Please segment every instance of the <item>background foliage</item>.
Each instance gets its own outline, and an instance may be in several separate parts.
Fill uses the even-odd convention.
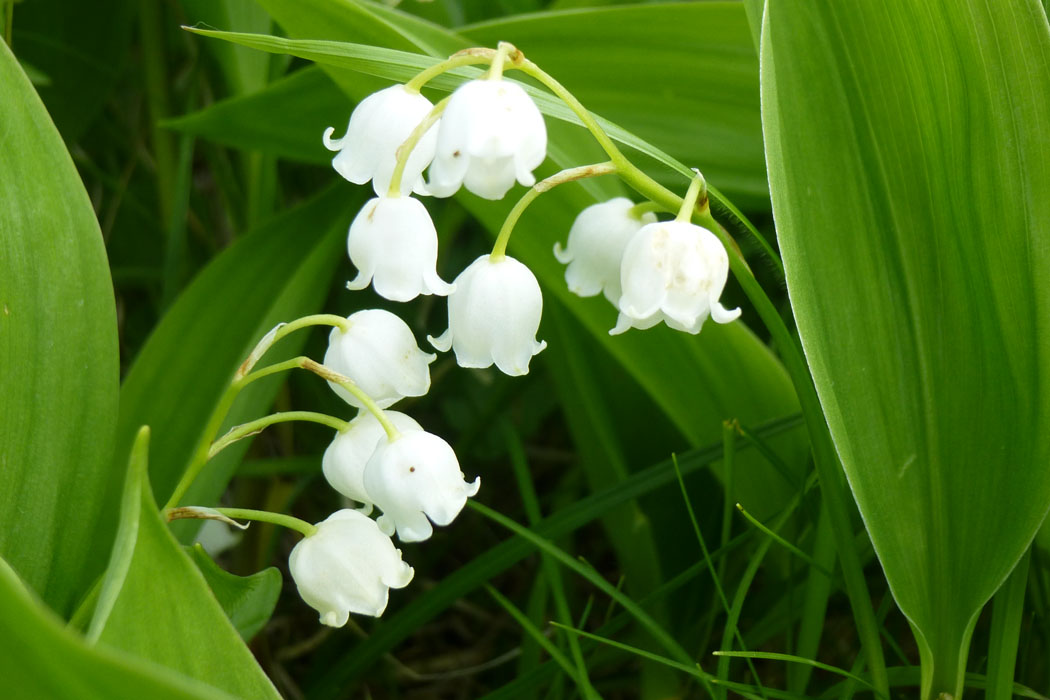
[[[742,290],[730,282],[725,305],[743,305],[745,321],[688,336],[661,328],[609,338],[615,314],[603,301],[569,295],[551,251],[583,206],[625,191],[610,179],[563,187],[542,197],[520,223],[509,251],[533,268],[544,290],[543,352],[525,378],[458,369],[447,355],[435,362],[432,392],[409,405],[416,419],[454,445],[467,474],[484,477],[480,501],[531,530],[519,537],[470,510],[425,547],[403,546],[417,577],[379,620],[355,619],[341,631],[321,628],[288,579],[285,561],[298,536],[258,523],[217,562],[190,544],[197,526],[164,527],[155,508],[169,496],[229,376],[260,335],[279,321],[318,311],[343,315],[387,302],[346,290],[345,229],[368,193],[334,174],[319,136],[327,125],[342,130],[356,100],[412,71],[401,54],[301,42],[324,39],[441,58],[465,46],[512,41],[611,124],[646,173],[683,192],[685,166],[699,166],[717,190],[715,208],[788,325],[796,316],[827,416],[875,546],[857,513],[850,513],[895,692],[914,696],[921,656],[959,661],[960,638],[973,633],[972,649],[935,689],[952,690],[956,670],[991,698],[1048,691],[1047,556],[1040,547],[1024,553],[1046,510],[1046,348],[1045,113],[1050,107],[1047,17],[1034,1],[999,9],[876,3],[801,11],[773,2],[760,47],[761,3],[620,3],[595,0],[405,0],[396,7],[359,0],[110,0],[81,7],[57,0],[4,3],[12,51],[0,50],[0,535],[0,672],[17,697],[570,697],[584,674],[601,696],[846,697],[871,687],[807,664],[710,656],[716,650],[787,653],[869,678],[790,379]],[[224,452],[195,485],[189,500],[281,510],[315,522],[341,505],[319,475],[327,428],[283,425]],[[510,205],[465,195],[427,202],[442,237],[439,272],[448,280],[487,247]],[[350,416],[314,376],[283,376],[254,384],[239,400],[229,425],[290,405]],[[680,661],[694,659],[720,683],[581,637],[584,668],[561,669],[535,635],[569,655],[574,637],[550,620]],[[597,158],[585,133],[545,102],[552,145],[541,175]],[[446,327],[441,303],[427,297],[396,308],[421,338]],[[724,201],[773,241],[774,206],[789,280]],[[323,333],[283,341],[275,356],[324,355]],[[287,42],[227,36],[267,51],[186,32],[183,25],[286,38]],[[983,616],[979,612],[1021,555],[1023,562]],[[896,469],[914,454],[909,481],[898,483]]]

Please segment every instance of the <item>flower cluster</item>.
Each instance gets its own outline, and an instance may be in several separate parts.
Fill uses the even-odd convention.
[[[510,55],[523,68],[523,57],[514,48],[502,43],[484,77],[461,84],[447,99],[434,105],[418,91],[430,69],[408,83],[381,90],[358,104],[341,139],[333,139],[331,127],[323,134],[324,145],[336,152],[333,168],[354,184],[372,183],[376,196],[358,213],[348,231],[348,253],[358,272],[347,288],[358,290],[370,285],[384,298],[403,303],[424,294],[448,297],[448,329],[429,341],[440,352],[453,351],[459,366],[478,368],[496,367],[508,375],[526,375],[531,361],[547,344],[536,339],[542,312],[542,294],[535,276],[527,266],[505,254],[507,239],[522,211],[534,197],[559,183],[619,171],[614,162],[571,169],[538,183],[532,172],[546,158],[547,132],[540,110],[521,86],[502,78],[503,65]],[[481,479],[467,482],[450,445],[401,412],[382,410],[409,396],[423,396],[430,388],[429,365],[436,357],[420,350],[408,325],[389,311],[369,310],[354,313],[332,330],[323,366],[336,375],[330,382],[336,393],[362,411],[334,437],[323,458],[323,472],[332,487],[361,507],[339,511],[318,525],[293,551],[290,568],[304,600],[320,612],[323,624],[344,625],[350,612],[379,616],[385,608],[389,589],[407,585],[413,573],[391,541],[416,542],[430,538],[435,525],[449,525],[478,490]],[[637,205],[622,197],[585,208],[570,229],[566,246],[556,245],[553,254],[565,265],[568,288],[582,297],[603,294],[620,312],[611,335],[664,322],[672,328],[696,334],[709,316],[721,324],[737,319],[741,311],[724,309],[719,300],[730,269],[726,250],[713,232],[690,222],[703,179],[696,177],[675,220],[660,223],[649,204]],[[412,195],[450,197],[462,188],[484,199],[501,200],[516,183],[532,188],[511,212],[491,253],[479,256],[450,284],[437,275],[438,235],[426,206]]]
[[[329,382],[336,394],[360,409],[358,416],[337,433],[322,457],[322,470],[329,484],[342,495],[360,504],[359,510],[341,510],[316,525],[317,531],[296,544],[288,566],[304,601],[319,611],[322,624],[343,626],[350,612],[378,616],[385,610],[389,589],[406,586],[414,575],[390,537],[395,534],[403,543],[427,540],[433,532],[432,524],[449,525],[479,488],[481,478],[466,482],[453,449],[441,438],[424,430],[413,418],[401,412],[381,410],[407,397],[424,395],[430,387],[429,365],[436,357],[420,350],[408,325],[396,315],[384,310],[373,309],[355,312],[331,332],[323,366],[343,379]],[[376,521],[368,517],[376,507],[383,513]]]
[[[569,289],[583,298],[602,293],[619,311],[618,321],[609,334],[620,334],[631,328],[647,329],[662,321],[674,329],[696,334],[709,316],[719,323],[728,323],[739,317],[740,309],[726,310],[718,301],[728,277],[729,263],[725,248],[712,231],[686,221],[658,222],[654,213],[641,211],[630,200],[622,197],[590,206],[579,214],[570,230],[566,249],[556,244],[554,250],[555,257],[567,266],[565,276]]]
[[[438,245],[436,229],[424,205],[407,191],[447,198],[463,188],[485,199],[501,199],[516,182],[529,187],[536,183],[532,171],[546,158],[546,127],[539,110],[522,87],[497,75],[461,84],[441,108],[436,108],[424,97],[399,84],[365,98],[352,113],[345,137],[333,142],[330,128],[325,134],[325,145],[339,153],[332,159],[334,168],[350,181],[362,185],[370,179],[378,196],[366,203],[349,228],[348,253],[359,274],[346,286],[356,290],[372,284],[377,294],[399,303],[430,294],[448,297],[449,328],[430,342],[441,352],[453,350],[460,366],[482,368],[494,365],[511,376],[527,374],[531,358],[546,346],[536,340],[542,309],[540,287],[533,273],[523,264],[502,254],[480,256],[449,285],[436,272]],[[429,182],[423,183],[423,171],[429,167]]]

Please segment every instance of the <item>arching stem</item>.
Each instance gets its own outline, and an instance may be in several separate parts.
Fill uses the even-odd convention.
[[[272,414],[234,427],[211,445],[208,455],[209,460],[230,445],[242,439],[259,433],[267,427],[283,422],[300,421],[312,422],[328,426],[340,432],[344,431],[349,426],[348,422],[326,414],[307,411],[288,411]]]
[[[561,184],[581,179],[616,173],[617,169],[613,163],[607,162],[566,169],[537,183],[519,199],[506,218],[498,234],[489,258],[495,263],[505,257],[506,248],[510,237],[517,222],[524,211],[539,195]]]
[[[318,528],[314,525],[293,516],[267,511],[250,509],[221,507],[211,508],[190,506],[164,509],[163,514],[167,521],[179,519],[212,519],[230,522],[232,518],[271,523],[295,530],[308,537],[316,533]]]

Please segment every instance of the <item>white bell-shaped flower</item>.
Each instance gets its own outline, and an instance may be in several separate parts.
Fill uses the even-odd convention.
[[[619,334],[633,327],[642,329],[649,328],[662,321],[672,328],[694,334],[698,333],[709,314],[717,323],[728,323],[740,317],[740,309],[726,310],[718,300],[727,280],[729,267],[728,256],[720,240],[709,230],[687,222],[669,221],[644,225],[631,239],[625,249],[621,266],[622,295],[619,301],[620,312],[617,323],[609,334]]]
[[[365,467],[374,452],[379,441],[385,437],[384,428],[370,411],[363,410],[349,424],[345,430],[338,432],[322,457],[322,471],[329,484],[337,491],[348,498],[361,503],[365,514],[370,513],[374,504],[364,487],[363,476]],[[421,426],[411,417],[398,411],[386,410],[385,414],[399,432],[404,433],[422,430]]]
[[[438,242],[436,229],[425,206],[418,199],[403,196],[393,197],[380,196],[369,200],[352,222],[348,237],[348,250],[351,261],[358,269],[358,276],[347,284],[347,288],[353,290],[363,289],[371,283],[378,294],[389,300],[403,302],[411,300],[421,294],[446,296],[453,288],[436,274]]]
[[[542,315],[542,296],[538,282],[529,268],[507,255],[495,260],[489,255],[481,255],[456,278],[454,291],[450,294],[448,307],[449,327],[439,338],[427,336],[432,345],[442,352],[454,349],[458,364],[463,367],[486,368],[495,363],[500,370],[509,375],[515,376],[528,374],[530,359],[546,347],[546,341],[538,342],[535,338]]]
[[[608,201],[588,206],[576,218],[569,231],[567,246],[564,250],[558,242],[554,246],[554,256],[563,264],[567,264],[565,276],[569,290],[581,297],[590,297],[602,292],[610,302],[616,305],[621,294],[620,268],[624,250],[629,240],[643,225],[657,221],[655,214],[650,211],[636,216],[631,211],[635,204],[625,197],[617,197]]]
[[[424,431],[405,432],[394,441],[380,440],[365,469],[363,486],[384,514],[377,521],[381,530],[390,536],[396,531],[401,542],[412,542],[426,540],[433,534],[432,522],[440,526],[449,525],[463,508],[468,497],[475,496],[480,486],[480,476],[471,483],[466,482],[452,447],[440,437]]]
[[[532,171],[545,159],[547,139],[545,124],[541,114],[533,101],[519,85],[502,79],[480,79],[465,83],[454,91],[441,117],[434,160],[430,166],[428,188],[433,195],[440,197],[452,196],[462,184],[468,190],[481,197],[494,200],[501,199],[516,181],[525,186],[536,184]]]
[[[387,607],[389,588],[402,588],[412,580],[415,571],[402,560],[401,551],[395,547],[390,537],[382,532],[374,520],[355,510],[346,509],[338,511],[316,525],[318,530],[298,543],[290,553],[289,570],[304,601],[319,612],[321,623],[334,627],[346,625],[350,612],[379,617]]]
[[[356,184],[365,184],[371,179],[376,195],[385,196],[388,192],[396,161],[396,151],[432,110],[433,104],[418,92],[410,91],[403,85],[395,85],[370,95],[360,102],[352,113],[345,136],[341,139],[332,139],[333,127],[326,129],[323,136],[324,145],[330,150],[340,152],[333,158],[332,165],[344,178]],[[431,127],[420,140],[410,154],[402,177],[401,192],[407,194],[413,191],[419,194],[428,194],[421,174],[434,157],[437,129]]]
[[[386,310],[370,309],[356,312],[348,317],[349,328],[346,332],[334,327],[329,335],[329,344],[323,361],[325,366],[349,378],[381,408],[386,408],[405,397],[425,395],[430,387],[429,364],[436,359],[436,355],[423,352],[419,348],[409,326],[396,315]],[[335,393],[352,405],[362,409],[362,403],[348,391],[333,382],[329,382]]]

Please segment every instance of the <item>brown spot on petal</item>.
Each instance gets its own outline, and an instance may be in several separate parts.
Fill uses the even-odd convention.
[[[412,473],[416,472],[415,471],[415,467],[414,466],[410,466],[409,468],[409,472]]]
[[[370,209],[366,217],[368,222],[372,222],[374,218],[375,213],[378,206],[378,204],[374,204]]]
[[[452,153],[452,157],[456,158],[460,157],[461,153],[459,150],[457,150]]]

